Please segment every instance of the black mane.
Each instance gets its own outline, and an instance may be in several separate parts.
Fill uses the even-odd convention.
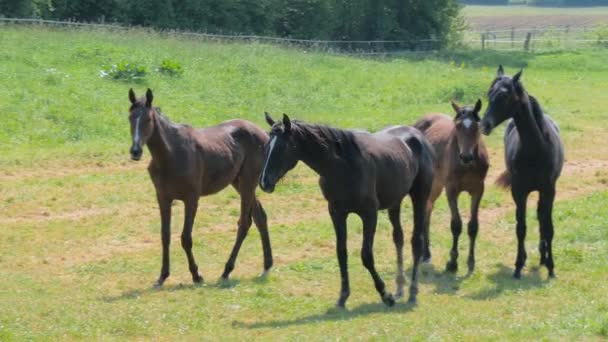
[[[349,130],[345,130],[331,127],[324,125],[306,123],[298,120],[292,120],[292,131],[298,139],[315,142],[329,152],[333,152],[337,156],[351,155],[360,152],[359,146],[355,140],[354,132]]]

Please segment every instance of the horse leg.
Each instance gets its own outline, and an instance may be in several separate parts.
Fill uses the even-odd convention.
[[[400,220],[401,202],[398,205],[388,210],[389,218],[393,227],[393,240],[395,245],[397,257],[397,271],[396,280],[397,290],[395,294],[395,299],[403,297],[404,290],[405,278],[403,267],[403,250],[404,240],[403,231]]]
[[[329,210],[336,234],[336,251],[339,264],[341,279],[341,289],[339,298],[336,304],[337,307],[343,307],[350,294],[349,279],[347,261],[347,238],[346,223],[347,213],[343,211],[334,209],[330,206]]]
[[[161,224],[162,257],[162,265],[159,278],[154,285],[156,287],[161,287],[166,279],[169,277],[169,249],[171,233],[171,210],[172,200],[161,196],[157,194],[157,200],[160,208]]]
[[[450,253],[450,259],[446,265],[446,270],[450,272],[456,272],[458,268],[458,264],[457,261],[459,253],[458,252],[458,245],[459,237],[462,231],[462,223],[458,207],[458,197],[460,192],[454,189],[448,189],[446,192],[449,206],[451,213],[451,229],[453,240],[452,247]]]
[[[427,263],[431,263],[430,240],[430,222],[433,208],[436,200],[441,193],[443,188],[443,184],[439,184],[438,182],[434,181],[429,198],[426,211],[426,222],[424,232],[424,249],[423,253],[422,262]]]
[[[480,202],[483,195],[484,190],[483,183],[479,190],[471,194],[471,207],[470,220],[468,224],[468,234],[470,242],[469,249],[469,254],[467,263],[468,265],[468,272],[471,273],[474,271],[475,265],[475,245],[476,239],[478,232],[478,214]]]
[[[228,279],[229,274],[234,268],[236,259],[242,244],[247,235],[248,231],[252,224],[252,210],[255,199],[253,191],[251,194],[243,191],[240,192],[241,198],[241,208],[240,217],[238,223],[237,237],[228,261],[226,263],[224,271],[221,277],[225,280]]]
[[[527,258],[527,254],[525,248],[526,226],[526,210],[527,198],[529,193],[515,190],[516,189],[512,188],[512,196],[515,202],[516,206],[516,218],[517,224],[516,228],[518,243],[518,249],[516,261],[515,266],[516,267],[513,276],[518,280],[521,276],[521,271],[525,264]]]
[[[395,301],[392,295],[386,291],[385,284],[377,272],[375,266],[373,252],[373,245],[377,222],[377,211],[375,207],[359,214],[363,222],[363,239],[361,253],[361,257],[363,264],[369,272],[373,279],[375,287],[381,298],[384,303],[389,306],[394,306]]]
[[[184,201],[185,209],[184,225],[181,237],[181,244],[187,256],[189,268],[194,283],[202,283],[203,279],[201,275],[198,272],[198,267],[193,256],[192,251],[192,229],[198,206],[198,198],[192,198]]]
[[[411,241],[413,260],[412,278],[409,291],[410,295],[408,301],[410,303],[416,303],[416,298],[418,291],[418,269],[423,253],[423,238],[425,226],[429,224],[426,220],[426,213],[425,211],[427,204],[429,193],[425,186],[425,179],[423,178],[414,182],[418,183],[410,194],[413,208],[414,226]]]
[[[270,270],[273,264],[272,250],[271,247],[267,223],[267,216],[264,209],[261,204],[257,199],[254,199],[253,214],[253,219],[256,226],[260,234],[263,249],[264,259],[264,271],[262,276],[265,276]]]
[[[554,233],[554,229],[552,219],[552,211],[555,194],[555,189],[552,188],[547,190],[540,192],[538,206],[538,216],[540,228],[540,236],[541,238],[540,245],[541,265],[545,264],[549,272],[549,277],[555,277],[554,270],[554,264],[552,254],[552,241]]]

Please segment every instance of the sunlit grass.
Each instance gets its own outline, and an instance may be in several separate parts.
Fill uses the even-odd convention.
[[[607,299],[608,238],[605,227],[608,198],[606,98],[607,54],[604,50],[539,55],[487,53],[464,51],[396,59],[369,59],[321,54],[257,44],[246,45],[202,42],[137,31],[118,32],[0,26],[0,228],[0,340],[115,339],[264,339],[268,340],[331,339],[539,339],[560,340],[605,338],[608,333]],[[147,151],[141,163],[128,161],[127,89],[133,86],[140,95],[148,87],[154,88],[156,101],[171,119],[201,127],[240,116],[264,127],[263,111],[339,126],[374,130],[390,124],[411,124],[426,111],[450,112],[449,99],[470,103],[483,96],[500,62],[511,72],[525,66],[524,83],[560,125],[567,149],[568,163],[559,184],[555,216],[555,253],[557,280],[547,281],[546,269],[538,269],[538,234],[533,197],[530,201],[527,245],[529,257],[522,281],[511,279],[516,250],[513,207],[509,194],[490,184],[503,167],[501,133],[488,137],[492,164],[482,205],[475,274],[465,277],[468,238],[465,231],[460,238],[460,272],[455,275],[443,273],[450,246],[449,212],[444,196],[437,201],[431,230],[433,263],[422,267],[420,303],[415,308],[401,302],[391,310],[382,305],[360,260],[361,224],[358,217],[350,216],[348,241],[351,294],[345,312],[331,309],[339,291],[339,274],[334,247],[334,232],[315,175],[301,164],[270,194],[258,193],[268,215],[275,265],[268,279],[261,279],[262,255],[259,233],[252,227],[239,256],[231,282],[225,287],[217,283],[235,238],[239,204],[233,188],[202,199],[194,228],[194,253],[206,285],[193,287],[180,241],[183,212],[181,202],[173,206],[171,276],[162,290],[151,289],[160,269],[159,216],[152,185],[146,171]],[[173,79],[152,71],[142,83],[115,82],[98,76],[103,65],[126,57],[152,69],[166,57],[184,66],[183,76]],[[390,224],[384,213],[380,215],[375,245],[376,265],[390,289],[394,289],[395,258]],[[405,200],[402,217],[406,235],[406,267],[412,267],[409,240],[412,229],[411,205]],[[468,196],[459,198],[464,220],[468,217]]]

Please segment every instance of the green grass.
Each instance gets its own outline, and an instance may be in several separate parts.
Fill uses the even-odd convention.
[[[608,333],[607,292],[608,237],[606,232],[608,194],[606,96],[608,69],[605,50],[536,54],[460,51],[395,58],[370,59],[321,54],[267,45],[210,43],[140,31],[119,32],[0,26],[0,280],[0,340],[102,339],[107,340],[217,340],[383,339],[494,339],[561,340],[605,338]],[[314,174],[302,165],[287,176],[272,195],[259,193],[268,213],[276,266],[267,279],[259,279],[263,261],[258,232],[252,229],[242,249],[231,282],[225,287],[216,283],[234,241],[239,204],[233,189],[202,199],[194,230],[194,253],[207,284],[193,287],[179,239],[183,210],[181,204],[174,205],[171,276],[162,291],[150,288],[160,269],[159,217],[145,163],[128,162],[129,135],[127,90],[133,86],[140,95],[149,86],[155,91],[155,101],[172,120],[202,127],[240,116],[263,126],[263,111],[339,126],[374,130],[390,124],[410,124],[427,111],[450,112],[449,99],[470,103],[484,96],[499,62],[511,73],[524,66],[524,83],[560,125],[566,143],[568,164],[560,181],[555,212],[555,252],[557,279],[549,281],[545,269],[538,269],[538,231],[531,199],[527,246],[530,259],[521,282],[510,278],[516,250],[511,196],[490,184],[502,168],[502,137],[498,133],[487,139],[492,159],[487,191],[482,204],[477,270],[471,277],[443,273],[450,247],[449,212],[443,196],[437,203],[432,226],[433,264],[422,267],[420,303],[414,307],[401,302],[391,309],[382,305],[360,260],[361,229],[359,218],[349,218],[349,264],[352,293],[344,312],[331,309],[339,291],[339,274],[334,249],[334,233]],[[377,267],[390,288],[394,289],[394,255],[388,218],[381,214],[375,246]],[[144,80],[131,82],[100,78],[99,71],[124,59],[146,66],[148,74]],[[173,78],[155,71],[166,58],[182,65],[182,76]],[[408,242],[412,223],[410,204],[405,203],[402,217]],[[462,234],[460,268],[465,269],[467,238]],[[461,196],[461,208],[468,209],[467,196]],[[412,265],[408,246],[405,266]]]

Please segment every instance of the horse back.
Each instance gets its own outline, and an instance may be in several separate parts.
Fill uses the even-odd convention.
[[[264,151],[264,146],[268,140],[267,134],[253,123],[245,120],[231,120],[209,127],[190,131],[191,137],[195,143],[196,157],[198,164],[198,176],[201,181],[201,195],[207,195],[215,193],[235,182],[237,178],[245,177],[250,182],[255,182],[259,176],[263,165]]]

